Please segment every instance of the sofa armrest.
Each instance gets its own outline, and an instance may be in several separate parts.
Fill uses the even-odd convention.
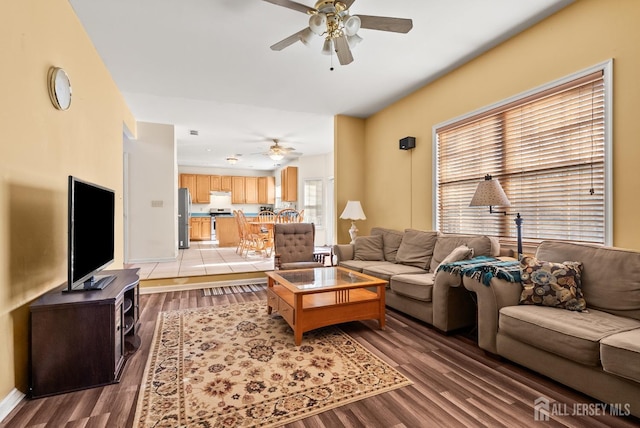
[[[479,347],[487,351],[495,354],[497,353],[496,342],[496,337],[498,329],[498,322],[499,312],[502,307],[517,305],[522,291],[522,285],[519,283],[513,283],[497,278],[492,278],[490,286],[486,286],[480,282],[465,275],[463,278],[463,284],[466,289],[475,293],[477,297],[478,341]]]
[[[462,277],[457,274],[450,274],[446,272],[439,272],[436,276],[433,287],[432,296],[433,320],[433,326],[443,332],[447,332],[471,325],[475,322],[475,309],[474,304],[469,295],[469,292],[462,287]]]
[[[336,265],[339,265],[340,261],[353,260],[354,256],[354,252],[355,252],[353,244],[338,244],[333,246],[333,252],[337,257],[337,261]]]

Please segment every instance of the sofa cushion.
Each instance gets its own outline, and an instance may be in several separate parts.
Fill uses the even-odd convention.
[[[432,302],[432,293],[434,281],[434,274],[428,273],[423,273],[421,274],[401,274],[393,276],[390,281],[390,287],[395,293],[414,299],[427,302]]]
[[[550,241],[540,243],[536,252],[536,257],[540,259],[559,262],[565,260],[579,260],[584,264],[581,277],[582,281],[581,289],[590,308],[599,309],[627,317],[640,319],[640,252],[618,248]]]
[[[473,249],[473,256],[491,256],[493,251],[492,248],[492,242],[489,237],[480,235],[469,235],[445,234],[437,237],[432,258],[429,267],[430,272],[436,272],[437,268],[448,255],[456,248],[462,245],[465,245]]]
[[[499,331],[515,339],[582,364],[593,366],[599,365],[600,357],[600,340],[610,335],[634,329],[640,328],[640,321],[614,315],[609,313],[591,309],[587,312],[568,311],[551,307],[526,305],[504,307],[500,309],[499,322]]]
[[[386,263],[392,264],[384,261],[363,261],[349,260],[339,261],[339,266],[342,267],[359,272],[362,272],[364,268],[372,266],[378,266],[382,264],[388,264]]]
[[[411,274],[413,273],[422,274],[426,273],[426,271],[417,267],[408,265],[399,264],[395,264],[387,262],[379,262],[380,264],[372,266],[365,267],[362,272],[366,274],[370,275],[389,281],[392,276],[400,274]]]
[[[521,276],[523,288],[520,299],[520,304],[539,305],[557,307],[575,311],[581,311],[586,309],[586,303],[581,290],[581,278],[582,264],[578,262],[571,262],[557,263],[537,260],[535,257],[525,256],[521,260]]]
[[[354,260],[365,261],[365,260],[378,261],[384,261],[383,244],[383,239],[381,235],[373,235],[367,236],[356,237],[354,244]]]
[[[378,227],[374,227],[371,231],[371,235],[382,235],[383,241],[384,260],[394,263],[396,262],[396,257],[397,251],[402,241],[404,233],[400,231]]]
[[[452,250],[450,254],[448,255],[441,261],[433,272],[434,278],[438,273],[438,269],[440,265],[468,259],[474,257],[474,250],[466,245],[461,245]],[[435,252],[434,257],[435,259]],[[432,263],[433,265],[433,258]]]
[[[436,231],[421,231],[413,229],[406,229],[401,243],[396,255],[396,262],[406,265],[413,266],[426,270],[429,269],[431,259],[438,234]]]
[[[609,336],[601,340],[600,345],[601,358],[603,369],[607,372],[630,379],[636,382],[640,382],[640,329],[636,329]]]

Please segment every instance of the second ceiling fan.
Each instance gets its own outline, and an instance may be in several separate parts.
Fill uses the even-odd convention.
[[[411,19],[361,15],[350,15],[349,8],[356,0],[344,0],[338,1],[318,0],[313,8],[290,0],[263,0],[271,3],[310,15],[309,26],[271,46],[272,50],[279,51],[299,41],[307,45],[314,36],[325,37],[322,52],[329,55],[334,50],[341,65],[350,64],[353,60],[351,49],[363,39],[357,34],[360,29],[368,29],[404,33],[410,31],[413,25]]]

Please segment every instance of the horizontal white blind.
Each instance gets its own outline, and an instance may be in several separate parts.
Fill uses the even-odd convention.
[[[304,222],[314,223],[317,228],[323,227],[322,215],[323,209],[323,183],[321,179],[308,179],[304,181]]]
[[[438,229],[448,233],[479,233],[515,239],[516,233],[513,215],[490,214],[488,207],[468,207],[478,184],[487,173],[500,182],[512,206],[498,208],[514,214],[518,211],[523,218],[523,240],[534,243],[544,239],[552,239],[598,243],[604,243],[605,237],[605,171],[604,129],[605,105],[604,74],[600,71],[576,80],[436,130],[438,149]]]

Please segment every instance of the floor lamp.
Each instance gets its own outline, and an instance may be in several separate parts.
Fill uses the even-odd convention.
[[[489,206],[489,212],[492,213],[508,215],[507,211],[494,211],[492,206],[510,206],[510,202],[505,193],[498,180],[493,180],[491,175],[486,175],[483,181],[479,183],[469,206]],[[522,256],[522,219],[519,212],[516,215],[515,222],[517,230],[517,257],[519,261]]]
[[[366,220],[366,217],[361,206],[360,201],[348,201],[346,206],[344,210],[340,216],[341,219],[346,219],[351,220],[351,229],[350,227],[349,232],[351,239],[351,244],[355,244],[355,239],[357,235],[358,230],[355,225],[355,220]]]

